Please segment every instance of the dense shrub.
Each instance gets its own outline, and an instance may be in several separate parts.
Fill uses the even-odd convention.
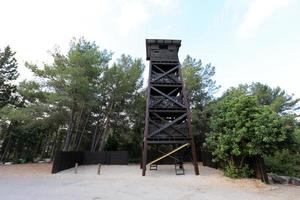
[[[289,147],[289,149],[284,149],[274,152],[276,153],[272,156],[264,156],[265,161],[268,172],[275,173],[279,175],[293,176],[296,177],[300,178],[300,129],[296,129],[293,135],[293,140]]]
[[[244,178],[248,177],[252,177],[254,173],[254,170],[249,168],[249,167],[248,163],[241,167],[237,167],[233,162],[229,162],[228,165],[225,165],[224,170],[224,174],[229,177],[233,178],[237,178],[241,177]]]
[[[280,175],[292,176],[300,178],[300,155],[297,151],[296,153],[291,151],[287,149],[283,149],[283,150],[278,151],[273,155],[275,156],[266,156],[264,157],[266,166],[268,170],[268,172],[274,173]]]
[[[212,153],[214,157],[214,161],[219,162],[221,167],[224,169],[225,175],[232,177],[250,177],[253,173],[247,164],[247,158],[265,155],[271,155],[279,149],[289,146],[293,141],[293,134],[295,130],[295,121],[292,115],[281,115],[273,111],[270,106],[260,104],[257,96],[248,94],[241,90],[237,89],[234,89],[229,91],[217,101],[215,107],[211,120],[211,130],[206,139],[206,146]]]

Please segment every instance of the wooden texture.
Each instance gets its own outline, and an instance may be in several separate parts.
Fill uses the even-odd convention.
[[[186,151],[182,152],[177,152],[179,147],[188,144],[190,151],[188,152],[191,156],[196,175],[199,175],[195,146],[191,132],[191,120],[189,106],[181,72],[181,66],[178,57],[178,52],[182,42],[179,40],[168,40],[153,39],[149,40],[146,40],[147,60],[150,60],[149,67],[149,71],[147,95],[147,101],[145,119],[145,126],[143,142],[143,158],[141,166],[143,171],[142,175],[146,175],[147,157],[147,152],[154,144],[161,153],[160,148],[168,149],[169,152],[176,152],[176,154],[172,155],[176,161],[178,161],[181,154],[186,154]],[[172,154],[164,154],[160,160],[171,155]]]

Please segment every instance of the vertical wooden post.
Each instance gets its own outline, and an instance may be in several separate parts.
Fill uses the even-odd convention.
[[[142,176],[145,176],[146,174],[147,156],[148,147],[147,144],[147,138],[149,126],[149,112],[150,96],[151,78],[151,73],[152,67],[150,62],[149,68],[148,85],[147,93],[146,106],[145,124],[144,132],[143,143],[143,147],[142,164]]]
[[[144,145],[144,141],[142,144],[142,149],[140,150],[142,150],[141,154],[142,156],[142,160],[140,162],[140,169],[143,169],[143,153]]]
[[[193,139],[192,138],[191,144],[192,156],[192,160],[193,158],[192,162],[194,166],[194,169],[195,175],[199,175],[199,169],[197,160],[197,156],[195,146]]]
[[[192,132],[191,116],[190,105],[188,100],[188,96],[186,92],[186,88],[184,80],[181,81],[183,81],[182,86],[183,84],[182,91],[184,103],[187,107],[187,111],[188,127],[188,133],[191,139],[190,145],[191,144],[192,157],[192,161],[194,168],[195,175],[199,175],[199,169],[197,160],[197,156],[195,144],[194,139]],[[181,68],[179,68],[179,73],[181,78],[182,77],[183,79]]]
[[[75,163],[74,173],[77,174],[78,168],[78,163]]]
[[[147,159],[147,152],[148,150],[147,145],[147,141],[144,141],[143,155],[142,168],[142,176],[145,176],[146,175],[146,171]]]
[[[100,175],[101,165],[99,162],[98,167],[97,174]]]

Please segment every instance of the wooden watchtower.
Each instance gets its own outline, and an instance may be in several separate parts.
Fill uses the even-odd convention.
[[[182,160],[178,156],[180,151],[185,150],[183,154],[189,154],[190,157],[194,166],[195,174],[198,176],[199,172],[195,147],[191,131],[191,117],[184,84],[183,81],[181,71],[181,66],[178,57],[178,52],[181,45],[181,40],[147,39],[146,40],[146,48],[147,60],[150,60],[147,96],[147,100],[143,146],[142,175],[145,176],[147,165],[152,165],[169,156],[175,159],[175,170],[176,168],[176,160],[179,164],[179,168],[183,169]],[[162,146],[169,151],[168,153],[164,152],[163,155],[152,161],[147,158],[148,151],[151,149],[155,149],[162,153],[160,149]]]

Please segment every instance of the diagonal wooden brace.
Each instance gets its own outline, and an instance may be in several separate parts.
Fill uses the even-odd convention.
[[[149,122],[153,124],[158,128],[161,128],[161,125],[160,125],[151,119],[149,117]],[[167,131],[164,131],[163,129],[163,132],[171,137],[173,136]]]
[[[183,136],[186,137],[187,135],[187,134],[181,131],[175,127],[174,128],[172,124],[170,127],[171,128],[179,133]],[[166,120],[157,114],[153,112],[152,114],[159,118],[160,119],[165,122],[167,122],[167,120]]]
[[[179,68],[179,65],[178,65],[173,68],[169,70],[161,75],[157,77],[153,80],[150,82],[154,82],[163,77],[170,73]]]
[[[184,113],[184,114],[177,118],[173,121],[169,123],[166,124],[157,130],[156,130],[148,135],[148,137],[151,137],[155,135],[165,129],[169,127],[179,121],[185,118],[186,116],[187,118],[187,113]]]
[[[167,98],[178,105],[183,108],[186,108],[186,106],[175,100],[169,96],[159,90],[152,86],[151,89],[155,90],[157,92],[163,96]]]
[[[173,94],[175,92],[181,88],[175,88],[175,89],[168,93],[167,95],[169,96]],[[152,107],[153,107],[163,101],[163,98],[162,98],[153,104],[152,103]]]
[[[154,67],[160,71],[160,72],[165,73],[165,71],[164,71],[159,67],[157,65],[153,64]],[[168,74],[165,75],[167,76],[176,83],[178,83],[178,80],[174,79],[173,77]],[[157,74],[156,72],[152,71],[153,72]],[[178,78],[179,78],[179,77],[178,76]]]

